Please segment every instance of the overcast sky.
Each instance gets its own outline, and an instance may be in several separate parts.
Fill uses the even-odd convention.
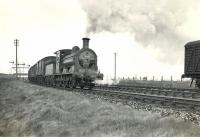
[[[94,50],[98,56],[98,64],[100,71],[104,73],[106,79],[114,76],[114,52],[117,52],[117,77],[123,77],[144,76],[160,78],[162,74],[168,80],[171,75],[176,79],[180,79],[184,66],[184,44],[189,41],[200,39],[200,7],[199,9],[200,1],[196,0],[159,0],[97,0],[0,0],[0,73],[11,73],[9,61],[15,61],[15,54],[14,39],[19,39],[19,45],[18,49],[19,53],[19,63],[24,63],[32,65],[42,58],[53,54],[56,50],[71,48],[76,45],[82,48],[82,37],[87,37],[91,38],[90,44],[90,48]]]

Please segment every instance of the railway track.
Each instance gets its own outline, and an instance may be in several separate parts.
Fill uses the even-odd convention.
[[[113,86],[97,85],[92,90],[84,89],[80,89],[78,88],[74,89],[61,87],[53,87],[56,88],[62,89],[74,92],[78,92],[90,95],[94,95],[105,98],[106,99],[112,101],[119,101],[124,103],[122,104],[126,104],[131,105],[135,102],[138,102],[148,104],[153,104],[157,106],[161,106],[165,107],[172,108],[194,112],[198,112],[200,109],[200,94],[196,91],[188,89],[183,89],[179,90],[175,89],[163,88],[141,87],[136,87],[136,88],[132,86],[131,87],[121,86]],[[49,86],[47,85],[42,85],[45,86]]]
[[[177,97],[168,96],[158,95],[153,95],[141,93],[137,93],[122,91],[113,90],[97,89],[89,90],[75,89],[72,91],[79,92],[83,92],[83,93],[95,95],[103,97],[111,101],[120,101],[124,103],[125,104],[131,105],[135,102],[137,102],[149,104],[153,104],[158,106],[162,106],[166,107],[179,109],[183,110],[196,112],[200,110],[200,100],[196,99],[187,98]]]
[[[199,89],[187,89],[171,88],[154,87],[150,87],[144,86],[145,87],[137,86],[133,86],[117,85],[96,85],[94,89],[100,89],[111,90],[124,91],[134,93],[139,93],[152,95],[167,96],[176,97],[189,98],[196,99],[200,99],[200,93]]]
[[[87,90],[76,89],[73,91],[77,92],[76,91],[90,97],[90,98],[94,98],[101,99],[114,103],[120,102],[123,104],[139,110],[144,110],[149,111],[153,113],[160,113],[161,116],[165,116],[174,115],[175,117],[179,117],[185,120],[186,121],[191,121],[191,122],[200,126],[200,112],[199,114],[200,108],[200,100],[198,99],[192,99],[188,98],[176,97],[152,95],[140,93],[134,93],[128,92],[122,91],[124,92],[113,90],[105,90],[101,89]]]

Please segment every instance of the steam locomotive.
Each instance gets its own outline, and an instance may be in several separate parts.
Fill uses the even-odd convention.
[[[91,49],[89,47],[89,38],[83,38],[83,48],[81,49],[77,46],[75,46],[71,49],[65,49],[59,50],[54,53],[57,56],[49,56],[44,58],[40,60],[29,69],[28,74],[28,80],[31,82],[46,85],[58,87],[62,87],[67,88],[65,87],[74,88],[79,87],[83,89],[85,87],[91,89],[93,88],[95,84],[95,80],[103,80],[103,74],[98,71],[97,60],[97,56],[95,52]]]

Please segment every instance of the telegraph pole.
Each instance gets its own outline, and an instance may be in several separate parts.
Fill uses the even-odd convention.
[[[114,62],[115,60],[114,68],[115,72],[114,70],[114,82],[116,82],[116,57],[117,53],[115,51],[114,56]]]
[[[18,78],[18,66],[17,53],[17,48],[19,41],[17,38],[15,41],[14,39],[14,46],[16,46],[16,78]]]

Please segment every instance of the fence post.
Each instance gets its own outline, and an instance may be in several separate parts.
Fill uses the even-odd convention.
[[[173,79],[171,74],[171,89],[173,86]]]
[[[153,77],[153,82],[154,80],[154,75]]]

